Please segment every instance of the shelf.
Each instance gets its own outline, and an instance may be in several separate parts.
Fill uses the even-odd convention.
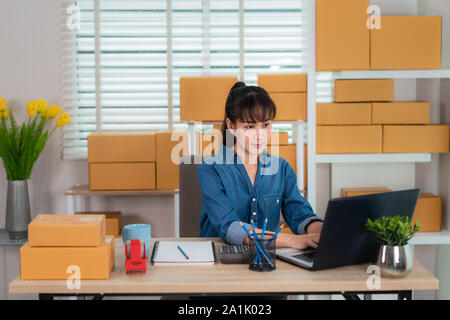
[[[450,69],[442,69],[438,70],[373,70],[351,71],[342,71],[332,72],[334,79],[380,79],[384,78],[407,79],[424,79],[428,78],[429,79],[450,78]]]
[[[425,153],[404,154],[402,153],[386,153],[384,154],[320,154],[316,155],[316,163],[390,163],[425,162],[431,162],[431,154]]]
[[[27,243],[27,239],[23,240],[13,240],[9,239],[9,235],[6,229],[0,229],[0,246],[22,246],[26,241]]]
[[[174,190],[114,190],[108,191],[110,190],[100,191],[93,191],[89,190],[89,185],[77,185],[66,191],[65,194],[67,196],[96,196],[94,195],[101,196],[152,196],[169,195],[173,195],[178,193],[178,189]]]
[[[409,242],[410,244],[415,245],[441,245],[450,244],[450,232],[443,230],[445,231],[437,232],[417,232],[414,236]]]

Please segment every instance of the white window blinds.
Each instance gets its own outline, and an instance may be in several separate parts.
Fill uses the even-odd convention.
[[[187,128],[186,124],[180,122],[179,109],[179,79],[183,76],[216,75],[236,75],[250,85],[257,85],[257,73],[305,72],[305,46],[302,4],[301,0],[146,0],[82,0],[76,1],[62,0],[59,5],[60,15],[61,76],[62,94],[60,104],[69,114],[73,121],[64,128],[63,159],[87,159],[87,135],[96,130],[161,130]],[[79,28],[69,28],[67,24],[71,15],[75,15],[78,9],[80,14]],[[275,128],[291,132],[291,124],[276,124]]]

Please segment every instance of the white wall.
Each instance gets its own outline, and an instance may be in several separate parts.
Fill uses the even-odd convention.
[[[58,63],[57,0],[1,0],[0,5],[0,97],[6,97],[8,105],[20,121],[26,118],[26,102],[39,98],[45,99],[51,103],[56,102],[60,94],[58,79]],[[57,132],[48,142],[41,156],[36,163],[29,183],[32,218],[39,213],[65,213],[66,205],[64,191],[76,184],[88,184],[88,170],[87,161],[61,160],[61,132]],[[159,197],[143,197],[93,198],[87,201],[87,210],[122,210],[125,223],[143,222],[152,224],[153,237],[173,236],[173,201],[171,196],[161,196]],[[8,294],[8,283],[19,274],[19,262],[18,247],[0,247],[0,299],[10,298],[15,299],[29,296],[17,296]],[[0,228],[4,228],[5,218],[7,181],[2,162],[0,160]]]

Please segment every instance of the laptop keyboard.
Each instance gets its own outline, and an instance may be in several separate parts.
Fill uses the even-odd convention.
[[[306,253],[294,255],[292,257],[305,261],[309,262],[313,262],[316,252],[308,252],[310,253]]]

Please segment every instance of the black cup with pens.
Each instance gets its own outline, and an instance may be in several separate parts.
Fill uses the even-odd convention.
[[[257,233],[256,237],[250,237],[249,246],[249,269],[255,271],[264,272],[268,271],[272,271],[276,269],[276,235],[274,238],[272,234],[265,234],[264,237],[261,233]]]
[[[267,219],[265,220],[263,229],[262,233],[256,233],[254,224],[252,219],[251,221],[253,232],[249,231],[241,221],[242,228],[244,229],[249,239],[249,268],[250,270],[263,272],[268,271],[272,271],[276,269],[276,242],[277,236],[283,227],[283,225],[278,228],[274,234],[265,233],[266,228],[267,224]]]

